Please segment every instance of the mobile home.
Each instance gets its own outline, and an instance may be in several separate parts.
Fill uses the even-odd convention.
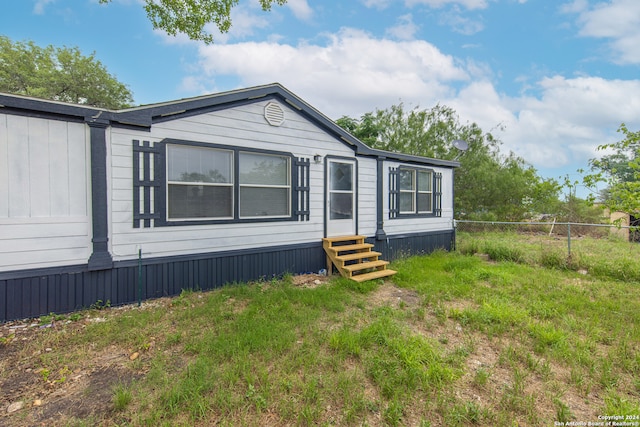
[[[453,177],[457,162],[373,150],[281,85],[268,85],[116,111],[0,93],[0,321],[71,311],[100,302],[118,305],[138,300],[178,294],[182,289],[209,289],[231,282],[244,282],[286,273],[316,272],[327,267],[326,239],[338,236],[358,236],[385,260],[453,246]]]

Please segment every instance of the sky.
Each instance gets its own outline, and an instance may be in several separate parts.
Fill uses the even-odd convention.
[[[596,147],[624,139],[617,131],[622,122],[632,131],[640,130],[640,0],[291,0],[264,13],[257,0],[241,0],[231,13],[233,27],[224,35],[211,26],[215,42],[209,45],[154,30],[144,11],[142,0],[113,0],[108,4],[99,4],[97,0],[0,0],[0,33],[14,41],[32,41],[41,46],[78,47],[84,55],[94,54],[112,75],[131,89],[136,104],[147,104],[278,82],[333,120],[345,116],[356,117],[403,102],[405,108],[429,109],[439,104],[454,108],[462,124],[475,123],[501,141],[502,153],[513,152],[535,168],[543,178],[580,180],[579,169],[587,169],[589,160],[604,153]]]

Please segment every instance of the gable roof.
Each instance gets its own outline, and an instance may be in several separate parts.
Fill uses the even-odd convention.
[[[161,103],[151,104],[120,110],[112,110],[0,93],[0,113],[4,110],[19,114],[31,115],[86,122],[101,121],[111,125],[149,129],[155,123],[166,121],[228,108],[239,105],[255,102],[260,99],[276,99],[289,105],[300,114],[333,136],[352,148],[357,155],[387,159],[426,165],[454,168],[459,166],[459,162],[429,158],[385,151],[371,148],[279,83],[265,85]]]

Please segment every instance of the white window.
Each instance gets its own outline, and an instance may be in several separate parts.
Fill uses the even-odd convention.
[[[240,218],[273,217],[287,217],[291,215],[291,178],[290,158],[286,156],[247,152],[239,152],[239,208]]]
[[[415,170],[405,170],[399,170],[399,210],[401,214],[410,214],[415,213],[416,183],[415,176]]]
[[[228,150],[182,145],[167,145],[167,214],[169,220],[206,219],[222,219],[233,218],[233,195],[234,191],[233,172],[233,152]]]
[[[428,170],[412,169],[399,169],[397,182],[398,188],[398,210],[400,214],[429,214],[433,213],[434,192],[433,191],[433,172]]]
[[[433,213],[433,179],[432,172],[428,171],[418,171],[417,188],[417,213]]]

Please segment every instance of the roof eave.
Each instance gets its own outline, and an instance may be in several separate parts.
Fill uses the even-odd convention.
[[[117,125],[140,127],[148,129],[157,121],[168,120],[173,116],[179,117],[185,114],[197,114],[198,111],[219,108],[266,97],[277,97],[335,137],[350,146],[357,155],[388,159],[420,164],[452,168],[459,167],[459,162],[436,159],[381,150],[371,148],[312,106],[277,82],[265,85],[167,102],[140,106],[117,111],[9,94],[0,94],[0,111],[5,108],[17,111],[28,112],[32,111],[74,118],[88,122],[99,120]]]

